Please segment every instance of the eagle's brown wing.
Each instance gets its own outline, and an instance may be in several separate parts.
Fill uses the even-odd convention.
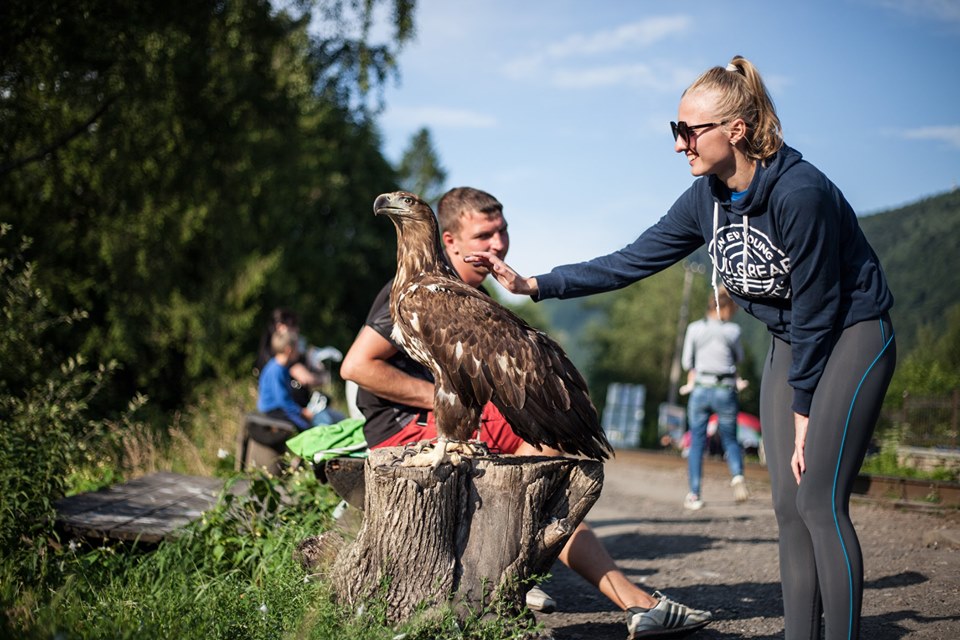
[[[598,459],[607,458],[610,447],[603,433],[585,381],[558,344],[488,296],[462,282],[440,276],[425,275],[416,282],[417,286],[408,288],[400,301],[397,316],[404,329],[418,334],[422,346],[446,380],[447,390],[454,389],[458,396],[469,394],[481,405],[492,400],[520,437],[534,445],[547,445],[572,454],[581,454]]]

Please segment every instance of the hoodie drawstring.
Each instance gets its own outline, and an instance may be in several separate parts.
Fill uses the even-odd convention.
[[[742,277],[743,293],[745,294],[749,293],[747,274],[749,235],[749,219],[747,215],[743,215],[742,219],[743,231],[743,246],[741,263],[742,265]]]
[[[713,240],[710,255],[713,267],[711,274],[711,284],[714,294],[716,308],[718,317],[720,312],[719,296],[717,282],[717,260],[716,256],[718,221],[719,203],[715,199],[713,214],[713,230],[712,234]]]
[[[715,199],[713,213],[713,239],[711,248],[709,254],[713,267],[711,275],[711,287],[713,288],[716,307],[719,316],[719,296],[717,280],[718,272],[716,252],[717,248],[717,235],[719,223],[719,202]],[[747,270],[749,253],[749,217],[745,215],[742,218],[743,246],[741,256],[742,279],[741,279],[744,295],[749,293]]]

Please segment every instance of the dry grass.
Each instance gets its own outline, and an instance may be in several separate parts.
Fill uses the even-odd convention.
[[[258,390],[254,380],[246,378],[235,382],[221,384],[199,393],[196,401],[182,411],[173,415],[169,425],[164,426],[126,420],[106,425],[107,440],[114,443],[115,456],[90,462],[93,466],[116,469],[126,480],[160,471],[171,471],[188,475],[211,476],[227,467],[232,468],[232,459],[236,456],[238,434],[244,414],[255,409]],[[342,397],[333,397],[333,406],[345,412],[345,402]]]
[[[117,460],[112,461],[126,479],[137,477],[160,471],[172,471],[189,475],[208,476],[214,475],[217,468],[223,466],[222,460],[235,454],[237,435],[243,414],[256,404],[256,387],[247,379],[232,384],[219,386],[213,391],[201,395],[197,401],[182,412],[177,412],[165,430],[140,422],[111,423],[107,425],[108,436],[117,446]]]

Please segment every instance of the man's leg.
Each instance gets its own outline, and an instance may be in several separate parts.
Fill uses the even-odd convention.
[[[709,612],[694,610],[664,598],[659,599],[647,593],[636,585],[618,568],[610,555],[588,525],[582,522],[575,530],[561,551],[559,558],[563,563],[593,585],[620,608],[628,612],[628,631],[631,637],[638,633],[648,636],[654,631],[665,631],[698,628],[708,623],[713,617]],[[493,404],[488,404],[483,413],[481,435],[484,442],[494,450],[520,455],[564,456],[564,452],[548,447],[535,447],[519,438]]]
[[[714,618],[710,612],[693,609],[673,601],[660,594],[650,595],[629,580],[617,566],[605,548],[587,524],[581,522],[561,552],[559,557],[562,562],[598,589],[615,604],[628,613],[626,622],[629,640],[636,638],[673,637],[680,633],[688,633],[707,625]]]
[[[691,508],[700,508],[696,504],[700,502],[701,494],[702,470],[704,450],[706,444],[708,420],[712,409],[710,395],[711,389],[697,386],[692,390],[688,403],[688,420],[690,431],[690,446],[688,454],[688,471],[689,495],[686,504]]]
[[[616,565],[605,548],[586,523],[581,523],[568,540],[558,558],[566,565],[596,587],[622,610],[631,607],[652,608],[660,602],[631,582]],[[518,455],[564,456],[563,452],[549,447],[538,448],[518,438],[494,406],[490,403],[483,411],[481,435],[490,448]],[[415,419],[400,433],[384,442],[392,446],[437,436],[431,411],[430,419],[418,427]]]
[[[561,551],[559,558],[563,563],[598,589],[615,604],[623,610],[633,607],[641,607],[647,609],[654,607],[659,602],[627,578],[625,574],[618,568],[610,555],[591,529],[588,524],[581,522]]]
[[[743,502],[750,498],[744,477],[743,449],[737,437],[739,408],[737,391],[734,386],[713,388],[714,398],[713,402],[718,419],[718,431],[727,463],[731,476],[731,485],[736,502]]]
[[[582,521],[562,549],[558,558],[568,567],[596,587],[622,610],[636,606],[644,608],[651,608],[659,602],[629,580],[617,566],[605,548],[588,525]],[[514,453],[518,455],[532,455],[563,456],[563,452],[547,447],[537,448],[524,441]]]
[[[731,387],[719,387],[714,390],[714,404],[718,419],[718,431],[731,475],[736,476],[743,474],[743,457],[742,450],[737,437],[738,400],[736,390]]]

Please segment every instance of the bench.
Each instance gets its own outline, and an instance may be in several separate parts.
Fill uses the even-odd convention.
[[[296,427],[289,422],[258,413],[246,413],[243,418],[237,441],[236,466],[237,471],[245,471],[250,469],[264,467],[273,474],[280,471],[280,461],[285,451],[285,442],[298,433]]]

